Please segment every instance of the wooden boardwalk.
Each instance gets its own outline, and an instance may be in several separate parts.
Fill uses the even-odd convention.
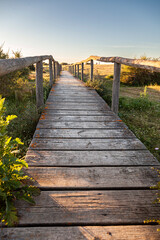
[[[150,190],[150,186],[152,186],[158,182],[158,178],[154,170],[151,169],[152,166],[159,166],[158,162],[146,148],[127,127],[109,108],[99,95],[92,89],[88,88],[79,80],[73,77],[67,72],[62,72],[60,79],[52,89],[48,98],[45,109],[42,114],[26,157],[26,159],[29,165],[28,174],[34,178],[36,186],[40,187],[42,191],[40,196],[36,198],[36,206],[31,206],[26,203],[18,202],[19,225],[14,228],[5,228],[1,230],[1,239],[24,240],[31,239],[38,240],[49,240],[53,239],[62,240],[104,240],[108,239],[125,240],[156,240],[160,239],[160,232],[156,232],[157,226],[143,224],[144,219],[154,219],[159,217],[160,209],[159,205],[152,203],[156,197],[156,190]]]

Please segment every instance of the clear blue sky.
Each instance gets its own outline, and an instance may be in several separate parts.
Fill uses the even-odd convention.
[[[86,58],[91,55],[110,56],[135,57],[139,57],[145,54],[150,57],[160,57],[160,0],[73,0],[0,0],[0,45],[5,42],[4,47],[5,51],[9,48],[13,50],[21,49],[23,56],[29,56],[51,54],[60,62],[64,61],[71,62],[78,61]]]

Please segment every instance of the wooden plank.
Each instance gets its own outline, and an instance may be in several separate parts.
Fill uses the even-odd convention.
[[[38,151],[29,149],[26,156],[26,160],[30,167],[31,166],[37,166],[35,165],[42,166],[100,166],[125,166],[148,165],[152,166],[155,165],[159,165],[159,163],[157,159],[153,157],[153,156],[148,150],[138,151],[83,151]]]
[[[42,191],[40,196],[35,197],[36,205],[32,206],[27,203],[21,201],[17,201],[16,206],[18,209],[19,221],[19,225],[26,224],[26,225],[39,224],[62,224],[69,225],[75,224],[79,225],[83,223],[84,224],[104,224],[109,225],[116,224],[143,224],[145,219],[159,219],[160,204],[153,204],[154,199],[155,201],[157,191],[153,190],[126,190],[122,192],[121,190],[112,190],[106,191],[102,191]]]
[[[67,116],[63,115],[55,115],[55,114],[51,112],[53,111],[48,111],[46,115],[46,113],[43,113],[41,116],[41,120],[49,120],[53,122],[53,121],[60,122],[103,122],[119,120],[121,119],[117,116],[115,115],[97,116],[76,116],[72,115],[74,116],[66,115]]]
[[[149,188],[152,186],[156,185],[159,180],[158,175],[151,167],[106,167],[102,167],[88,167],[90,168],[82,167],[31,167],[26,171],[28,175],[32,177],[35,181],[34,183],[37,187],[50,188],[93,188],[91,189],[108,188],[112,189],[119,188],[125,189],[128,188]]]
[[[127,129],[38,129],[40,130],[36,130],[34,136],[36,138],[95,138],[93,139],[100,138],[132,138],[136,136],[129,130]]]
[[[101,108],[102,107],[107,107],[108,110],[108,106],[107,105],[97,101],[98,102],[95,102],[91,103],[93,102],[84,103],[86,102],[82,103],[83,102],[76,104],[78,103],[72,102],[56,102],[56,104],[52,102],[47,102],[46,105],[47,107],[52,109],[52,108],[54,109],[57,105],[57,109],[58,107],[59,109],[64,107],[68,109],[77,108],[75,109],[84,108],[85,110],[86,106],[88,110],[88,107],[91,108],[95,109],[97,107]]]
[[[56,139],[44,138],[46,139],[40,138],[34,138],[31,143],[30,148],[33,149],[40,150],[38,149],[45,150],[106,150],[133,150],[137,150],[146,149],[146,148],[139,140],[134,138],[132,139],[120,139],[122,140],[116,139]]]
[[[17,228],[19,227],[13,228],[9,228],[1,229],[1,234],[2,240],[6,239],[9,240],[26,240],[30,239],[39,240],[51,240],[55,239],[60,240],[107,240],[111,239],[118,240],[159,240],[160,238],[160,231],[157,232],[158,226],[142,225],[138,226],[134,225],[132,226],[79,226],[57,227],[36,227],[28,228],[30,227],[23,228],[25,227]]]
[[[93,98],[80,98],[72,97],[74,98],[69,98],[65,97],[67,98],[57,97],[58,98],[54,97],[49,97],[47,102],[46,103],[47,105],[49,101],[51,105],[52,102],[56,103],[55,104],[59,102],[63,103],[61,102],[70,103],[78,103],[76,104],[81,103],[87,103],[85,104],[90,103],[97,103],[97,99]]]
[[[83,129],[90,128],[94,129],[96,128],[98,129],[103,128],[107,129],[108,128],[114,128],[112,129],[119,128],[126,128],[127,130],[127,126],[123,123],[117,120],[113,121],[115,120],[108,122],[110,121],[102,122],[54,122],[47,120],[45,120],[45,116],[43,117],[41,117],[42,121],[39,121],[37,128],[47,128],[45,129],[52,128],[72,128]]]
[[[74,110],[58,109],[46,109],[42,112],[47,113],[51,113],[55,115],[60,115],[75,116],[96,116],[113,115],[113,112],[109,110],[105,111],[107,110],[79,110],[81,109],[77,110],[76,109]]]
[[[81,102],[81,104],[67,104],[69,105],[62,104],[48,105],[44,108],[49,109],[60,109],[69,110],[67,109],[72,110],[106,110],[107,108],[110,109],[106,106],[102,106],[91,104],[87,103],[89,104],[84,104],[84,106]]]

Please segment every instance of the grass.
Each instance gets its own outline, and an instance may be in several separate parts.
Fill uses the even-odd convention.
[[[22,90],[16,94],[16,98],[13,96],[6,98],[5,103],[6,110],[5,113],[6,115],[10,115],[12,114],[17,115],[17,118],[12,121],[8,127],[8,135],[13,137],[14,138],[19,137],[24,143],[25,144],[21,146],[20,151],[20,157],[24,156],[32,139],[37,124],[40,116],[36,108],[36,104],[35,83],[35,73],[36,72],[32,71],[29,76],[28,82],[23,87],[23,93]],[[46,101],[50,90],[49,83],[49,71],[47,67],[45,65],[45,73],[43,73],[44,80],[43,85],[44,97],[44,101]],[[30,84],[30,89],[31,91],[26,93],[26,91],[25,87],[28,88],[28,83]]]
[[[133,132],[144,144],[156,158],[160,161],[160,101],[160,85],[154,85],[139,87],[134,87],[128,86],[122,83],[120,85],[120,93],[119,116],[127,125]],[[104,72],[107,68],[102,65],[98,65],[101,66],[101,70],[99,70],[98,74],[94,73],[94,80],[92,83],[89,79],[89,70],[88,65],[84,72],[84,79],[87,86],[90,86],[97,90],[97,91],[111,107],[112,84],[113,80],[112,79],[112,74],[110,73],[111,76],[105,75]]]

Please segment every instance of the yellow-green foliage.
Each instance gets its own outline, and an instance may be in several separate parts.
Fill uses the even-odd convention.
[[[14,203],[18,199],[22,199],[30,203],[34,204],[34,200],[31,196],[39,194],[39,190],[32,185],[28,186],[26,181],[32,180],[28,176],[24,174],[22,168],[26,168],[28,167],[27,163],[23,160],[17,157],[18,152],[18,145],[23,144],[19,138],[13,139],[7,135],[7,127],[12,120],[17,117],[14,115],[8,115],[5,119],[4,114],[5,107],[3,107],[4,103],[4,99],[0,99],[0,221],[3,222],[7,225],[11,226],[18,222],[17,212]]]

